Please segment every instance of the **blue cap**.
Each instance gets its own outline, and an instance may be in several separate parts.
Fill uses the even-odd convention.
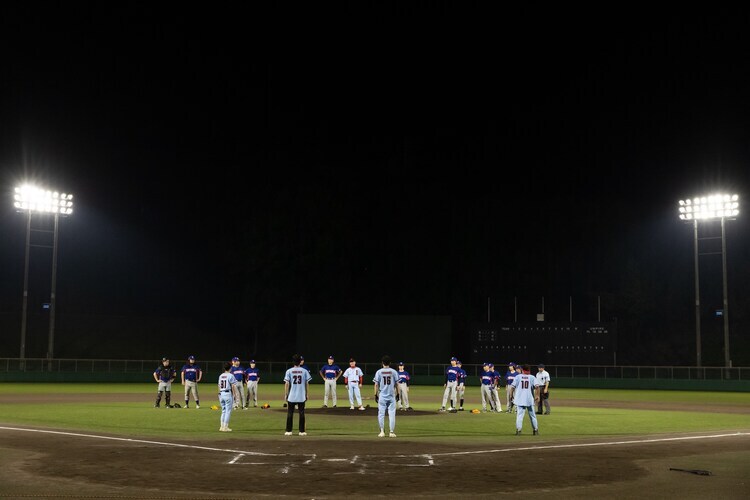
[[[494,367],[494,364],[492,363],[488,363],[487,366],[492,367]]]
[[[483,367],[488,367],[489,365],[489,363],[485,362],[484,364],[483,362]]]
[[[404,362],[403,361],[399,361],[398,366],[404,366]]]
[[[459,360],[457,360],[457,364],[460,365],[463,363]]]
[[[233,363],[235,361],[239,361],[239,358],[237,357],[233,357],[232,359]]]
[[[451,357],[451,359],[449,360],[453,361],[457,361],[457,358],[455,357]]]
[[[516,367],[517,366],[514,362],[510,362],[509,361],[508,366],[511,366]]]
[[[328,359],[333,360],[334,360],[334,359],[333,355],[329,355]]]
[[[250,360],[249,362],[250,364],[254,364],[255,362],[255,360]]]
[[[195,360],[195,356],[191,355],[186,359],[191,360]]]

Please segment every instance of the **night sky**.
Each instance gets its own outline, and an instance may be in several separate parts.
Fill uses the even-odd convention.
[[[470,7],[471,3],[365,3],[253,9],[238,4],[194,10],[134,3],[122,5],[24,2],[22,7],[0,7],[0,176],[5,200],[0,215],[0,358],[17,356],[26,219],[12,208],[12,187],[26,180],[75,193],[75,214],[61,222],[57,294],[58,352],[63,357],[154,358],[166,351],[216,359],[228,351],[270,359],[285,359],[294,347],[296,316],[301,313],[452,315],[455,352],[466,353],[469,323],[486,320],[488,296],[493,320],[513,320],[513,298],[518,296],[520,320],[534,320],[543,296],[548,319],[566,321],[571,296],[576,320],[596,320],[596,297],[602,298],[602,320],[618,320],[623,363],[693,363],[694,357],[692,228],[677,218],[677,200],[722,189],[748,200],[750,177],[750,20],[747,12],[674,12]],[[749,365],[750,291],[750,222],[743,212],[727,225],[732,348],[735,364]],[[721,258],[701,257],[707,364],[723,364],[721,326],[710,314],[721,306]],[[49,251],[32,251],[29,327],[40,340],[28,355],[44,356],[46,320],[39,308],[49,290]]]

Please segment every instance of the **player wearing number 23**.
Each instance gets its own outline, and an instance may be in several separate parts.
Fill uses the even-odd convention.
[[[286,371],[284,378],[285,388],[285,399],[287,402],[287,418],[285,435],[292,435],[294,408],[297,407],[299,411],[299,436],[306,436],[305,419],[305,403],[308,399],[309,387],[309,383],[312,378],[309,371],[301,366],[301,360],[299,354],[294,354],[292,358],[294,366]]]
[[[395,399],[396,391],[396,384],[399,377],[398,372],[390,367],[390,357],[386,355],[382,359],[382,368],[377,371],[373,380],[374,384],[374,394],[378,401],[378,421],[380,429],[379,437],[384,437],[384,430],[385,412],[388,411],[390,432],[389,437],[396,437],[395,430],[396,403]]]

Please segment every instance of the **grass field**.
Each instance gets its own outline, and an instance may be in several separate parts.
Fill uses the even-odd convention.
[[[482,455],[512,448],[546,450],[547,457],[557,453],[562,457],[554,467],[547,465],[550,474],[557,474],[557,484],[567,484],[573,497],[581,494],[580,483],[586,478],[595,486],[622,480],[626,472],[642,481],[660,482],[673,476],[661,477],[664,463],[656,449],[670,457],[685,456],[683,465],[706,466],[705,457],[695,458],[695,453],[707,453],[712,445],[695,443],[691,449],[670,440],[721,438],[731,445],[713,449],[714,458],[723,464],[726,482],[710,485],[732,499],[738,479],[750,474],[750,398],[749,393],[560,389],[551,391],[552,415],[539,416],[540,436],[531,436],[529,420],[524,421],[524,435],[515,437],[515,414],[439,413],[443,387],[412,386],[410,398],[414,412],[396,412],[396,440],[379,440],[375,405],[369,385],[363,388],[364,403],[371,406],[366,412],[350,411],[346,391],[339,387],[339,409],[322,411],[322,385],[312,385],[307,407],[307,438],[283,436],[287,410],[282,407],[283,385],[261,384],[259,403],[270,403],[271,409],[234,410],[231,421],[232,433],[218,433],[220,411],[209,409],[218,400],[211,384],[201,384],[201,409],[175,409],[153,408],[156,384],[26,384],[0,383],[0,433],[27,430],[85,436],[74,444],[84,457],[93,452],[104,453],[97,461],[118,460],[105,452],[105,446],[85,439],[100,436],[140,440],[137,462],[148,459],[148,443],[170,443],[202,449],[248,450],[289,463],[271,471],[270,463],[263,473],[271,480],[286,469],[308,474],[307,481],[316,482],[319,471],[312,466],[302,467],[298,457],[337,456],[331,460],[347,461],[351,455],[372,454],[367,471],[396,474],[375,463],[382,452],[422,460],[438,450],[437,455],[462,454],[462,463],[473,471]],[[578,446],[630,443],[648,443],[646,451],[578,450],[576,463],[591,462],[584,473],[572,472],[564,467]],[[412,495],[441,496],[442,490],[429,489],[441,478],[420,469],[420,474],[409,473],[414,486],[404,491]],[[22,462],[30,456],[11,446],[4,448],[0,438],[0,465],[26,473],[31,466]],[[86,473],[88,465],[83,463],[61,465],[56,477],[85,476],[84,485],[97,493],[98,475]],[[480,408],[479,388],[469,387],[466,396],[465,409]],[[492,492],[480,484],[450,492],[480,494]],[[146,494],[123,483],[122,495],[159,496],[156,491]],[[691,497],[691,492],[705,494],[691,486],[688,482],[670,486],[684,489],[682,496]],[[65,453],[69,437],[59,437],[61,450],[47,450],[48,454]],[[13,483],[20,475],[4,476],[9,492],[16,492]],[[440,460],[430,458],[430,473],[441,471]],[[171,402],[184,404],[180,385]],[[133,464],[116,466],[134,476]],[[299,455],[277,455],[289,446]],[[19,448],[29,441],[28,432],[19,437]],[[206,498],[247,498],[233,490],[233,495]],[[34,437],[49,446],[50,438]],[[614,468],[613,463],[626,464]]]
[[[0,384],[0,397],[14,395],[14,404],[0,404],[0,423],[95,431],[124,435],[218,438],[223,436],[215,432],[220,413],[209,408],[218,401],[204,384],[201,409],[153,409],[154,384]],[[750,407],[750,394],[576,389],[559,389],[552,392],[553,416],[538,416],[544,437],[554,439],[591,436],[619,436],[674,432],[685,432],[750,429],[750,413],[697,412],[644,409],[634,403],[651,402],[672,403],[681,408],[692,405],[714,405],[719,409]],[[442,397],[442,387],[414,386],[411,391],[412,407],[429,414],[407,415],[399,411],[396,419],[399,435],[414,439],[453,441],[507,440],[514,438],[515,415],[465,412],[445,415],[437,413]],[[261,394],[277,396],[258,401],[271,404],[271,410],[233,411],[231,426],[237,433],[252,433],[254,438],[275,437],[284,429],[286,413],[282,406],[283,385],[261,385]],[[313,385],[308,403],[307,432],[321,438],[370,438],[378,423],[371,418],[352,418],[342,429],[339,415],[333,414],[314,414],[313,410],[321,406],[322,387]],[[482,408],[478,395],[467,394],[465,409]],[[350,412],[344,391],[339,392],[339,412]],[[585,406],[590,400],[618,404],[615,408]],[[80,401],[79,396],[93,395],[105,396],[106,401],[91,400]],[[171,402],[184,403],[180,393]],[[565,401],[566,406],[555,406],[555,400]],[[32,402],[24,403],[24,399],[35,395]],[[567,406],[581,400],[583,406]],[[364,403],[375,406],[375,401],[366,399]],[[365,387],[362,393],[369,394],[370,387]],[[49,403],[44,403],[45,394],[49,397]],[[166,419],[163,412],[171,412]]]

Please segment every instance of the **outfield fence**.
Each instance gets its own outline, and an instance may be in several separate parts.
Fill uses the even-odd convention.
[[[77,374],[79,376],[62,378],[108,381],[150,381],[152,372],[161,364],[161,360],[84,359],[0,358],[0,380],[8,380],[10,374],[31,375],[30,379],[42,379],[45,373],[52,380],[56,379],[55,375]],[[750,382],[750,367],[637,366],[548,365],[546,368],[552,379],[560,382],[565,380],[656,381],[737,381]],[[441,383],[448,364],[416,363],[405,366],[415,384],[430,384]],[[261,375],[280,381],[290,362],[260,360],[256,363]],[[217,375],[222,372],[225,361],[208,360],[197,363],[206,374]],[[480,374],[484,371],[481,364],[464,364],[463,368],[468,373],[467,384],[478,385]],[[313,375],[313,382],[320,382],[318,371],[326,362],[311,362],[305,364]],[[380,363],[357,363],[366,375],[372,375],[381,367]],[[185,362],[173,360],[173,365],[178,372]],[[504,375],[507,367],[503,366],[498,369]],[[340,368],[346,370],[348,363],[341,363]],[[247,368],[248,364],[244,361],[242,366]],[[538,370],[534,366],[532,374]]]

